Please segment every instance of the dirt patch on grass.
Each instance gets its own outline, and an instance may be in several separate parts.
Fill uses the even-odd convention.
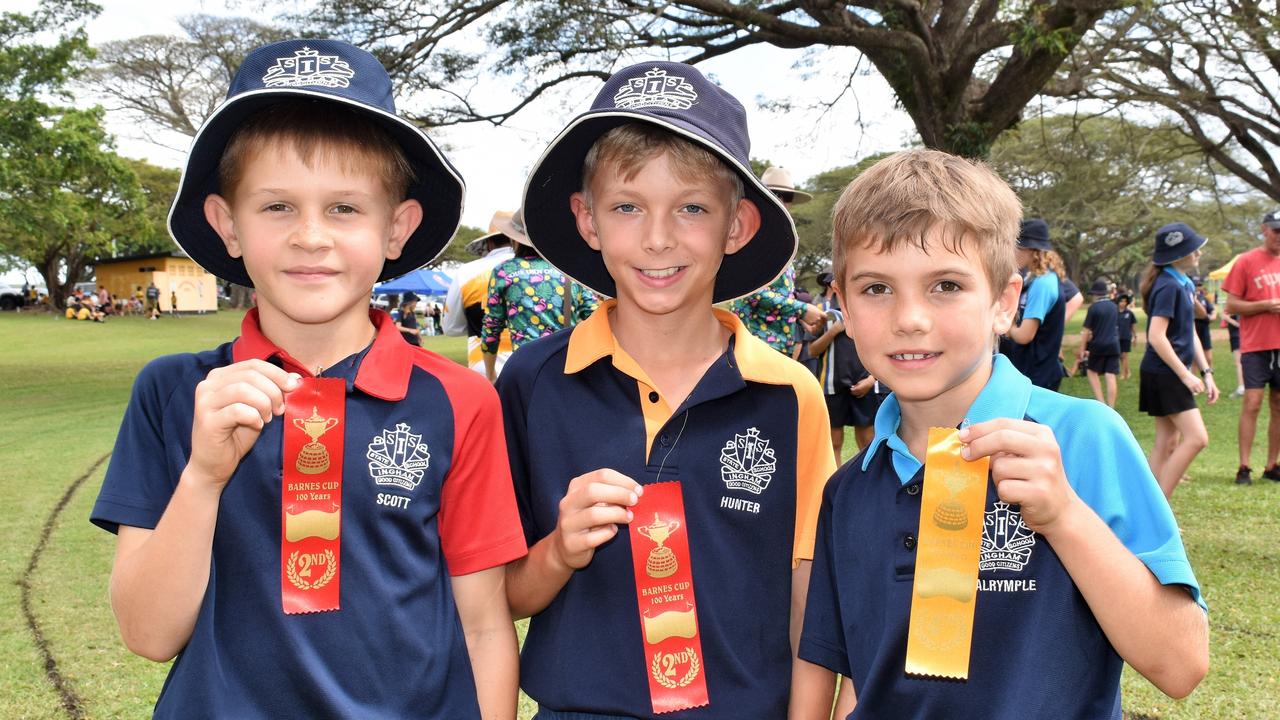
[[[46,519],[36,545],[31,554],[27,565],[19,580],[21,611],[42,659],[46,677],[58,693],[64,710],[72,720],[80,720],[86,716],[83,703],[70,682],[60,671],[50,645],[32,609],[31,582],[55,526],[62,512],[78,490],[109,457],[107,453],[94,462],[86,472],[71,482]]]

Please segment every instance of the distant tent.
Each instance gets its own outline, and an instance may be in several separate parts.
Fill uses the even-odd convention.
[[[422,295],[436,295],[441,296],[446,294],[451,283],[451,278],[440,270],[418,269],[374,287],[373,293],[377,295],[390,294],[402,294],[409,291]]]
[[[1209,278],[1218,282],[1225,280],[1231,269],[1240,256],[1241,255],[1237,255],[1221,267],[1209,273]]]

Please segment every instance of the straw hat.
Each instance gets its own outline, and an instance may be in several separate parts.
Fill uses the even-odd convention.
[[[789,171],[779,166],[771,166],[763,172],[761,179],[767,188],[785,202],[789,202],[797,205],[811,201],[813,196],[809,193],[796,189]]]

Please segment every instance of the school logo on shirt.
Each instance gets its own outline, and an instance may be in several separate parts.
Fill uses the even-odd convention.
[[[698,100],[698,95],[693,86],[682,77],[668,74],[663,70],[655,68],[645,73],[645,77],[630,79],[627,84],[620,88],[613,98],[616,108],[633,109],[652,107],[687,110]]]
[[[979,562],[979,571],[998,570],[1020,572],[1029,561],[1036,541],[1034,532],[1025,524],[1019,510],[1013,508],[1007,503],[997,501],[985,515]]]
[[[727,487],[734,490],[744,490],[759,496],[769,485],[776,467],[776,458],[768,439],[761,437],[758,428],[752,427],[728,441],[722,449],[720,457],[722,463],[721,476]]]
[[[347,88],[355,73],[339,55],[320,55],[318,51],[303,46],[301,50],[295,51],[294,56],[277,58],[276,62],[261,79],[265,87],[287,87],[318,86]]]
[[[413,434],[407,423],[397,423],[394,430],[387,429],[373,438],[368,447],[366,455],[369,461],[369,471],[376,484],[397,487],[411,492],[420,483],[429,465],[430,457],[427,444],[421,441],[421,435]]]

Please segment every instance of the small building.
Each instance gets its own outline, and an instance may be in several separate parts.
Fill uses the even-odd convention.
[[[162,252],[115,258],[101,258],[94,263],[96,285],[107,289],[113,297],[124,298],[136,295],[139,291],[144,292],[151,282],[160,290],[159,304],[162,312],[170,312],[172,300],[176,295],[178,313],[217,312],[218,285],[215,276],[207,272],[184,253],[174,250]]]

